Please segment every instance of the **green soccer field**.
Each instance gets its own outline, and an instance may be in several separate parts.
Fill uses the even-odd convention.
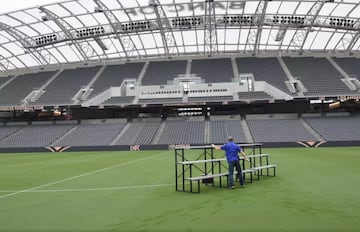
[[[261,177],[260,181],[255,181],[244,188],[237,188],[233,190],[202,185],[200,194],[176,192],[174,184],[174,151],[98,152],[57,153],[0,154],[0,231],[123,231],[360,231],[360,147],[343,147],[341,148],[308,148],[262,149],[270,155],[270,162],[277,165],[277,177]]]

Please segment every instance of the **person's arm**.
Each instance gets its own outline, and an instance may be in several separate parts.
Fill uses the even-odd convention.
[[[219,146],[217,146],[213,144],[211,146],[216,150],[221,150],[221,147]]]
[[[246,154],[244,154],[246,153],[241,150],[240,152],[241,156],[243,156],[245,160],[249,162],[250,161]]]

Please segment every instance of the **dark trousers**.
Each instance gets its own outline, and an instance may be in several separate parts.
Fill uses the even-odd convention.
[[[230,186],[233,186],[234,177],[233,172],[234,174],[234,167],[236,168],[239,181],[241,185],[244,185],[244,179],[243,177],[241,168],[240,163],[239,161],[230,161],[229,163],[228,161],[229,169],[229,182]]]

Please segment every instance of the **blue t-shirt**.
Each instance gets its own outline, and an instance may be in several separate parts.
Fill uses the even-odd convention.
[[[241,148],[236,144],[232,142],[228,142],[228,143],[222,146],[221,145],[221,149],[225,151],[225,154],[228,162],[240,160],[239,159],[238,153],[240,152]]]

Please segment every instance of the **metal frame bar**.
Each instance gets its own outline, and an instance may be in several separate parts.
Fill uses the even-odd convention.
[[[73,29],[72,26],[67,23],[64,19],[62,19],[58,16],[49,10],[44,7],[40,6],[39,9],[40,10],[47,16],[49,20],[53,20],[55,23],[65,34],[74,44],[80,54],[85,62],[87,63],[89,60],[85,52],[81,46],[75,39],[73,35],[71,34],[69,30]]]
[[[25,48],[28,44],[28,40],[27,42],[28,37],[22,32],[1,22],[0,23],[0,29],[5,31],[12,36],[17,39],[17,41]],[[41,53],[37,53],[36,51],[32,50],[28,49],[30,50],[26,50],[26,54],[28,52],[35,57],[35,59],[40,65],[41,66],[48,65],[49,63],[42,55]],[[27,67],[25,64],[24,65]]]
[[[205,14],[204,35],[204,54],[212,55],[213,54],[218,52],[218,40],[217,36],[216,19],[215,9],[214,4],[214,0],[205,0]]]
[[[316,47],[304,48],[307,43],[313,44],[319,39],[321,32],[332,32],[324,38],[325,47],[321,47],[319,51],[353,53],[360,52],[355,46],[360,37],[360,18],[352,13],[359,7],[360,2],[340,2],[330,3],[326,0],[312,0],[296,1],[293,8],[284,14],[284,4],[295,2],[291,0],[283,0],[271,2],[267,0],[253,0],[247,1],[241,7],[238,1],[226,0],[192,0],[188,2],[178,2],[174,0],[161,4],[162,0],[152,0],[155,6],[154,11],[143,13],[145,20],[153,22],[155,26],[146,31],[136,31],[129,33],[119,30],[120,23],[126,23],[136,22],[134,15],[142,12],[149,6],[138,1],[130,7],[120,0],[113,0],[119,5],[115,7],[109,7],[101,0],[94,0],[94,6],[100,6],[109,24],[104,25],[100,23],[100,19],[84,4],[84,0],[69,0],[59,3],[47,4],[38,8],[31,8],[3,14],[11,20],[16,20],[16,23],[9,23],[6,31],[12,38],[8,41],[1,42],[0,47],[6,49],[10,43],[27,49],[29,59],[40,67],[56,64],[69,64],[70,60],[62,49],[66,43],[75,45],[70,47],[78,57],[77,62],[87,62],[92,59],[101,62],[118,58],[133,59],[131,58],[167,57],[180,54],[180,46],[183,54],[193,55],[195,51],[199,55],[216,53],[223,54],[237,54],[243,52],[257,53],[262,51],[267,52],[278,52],[294,50],[301,52],[316,50]],[[68,19],[75,19],[85,28],[91,27],[82,17],[85,16],[92,17],[99,26],[106,26],[112,29],[109,33],[95,37],[78,38],[73,35],[74,28],[70,24]],[[30,69],[28,63],[21,60],[22,53],[15,51],[9,51],[10,57],[4,57],[0,59],[1,72],[9,72],[20,68]],[[296,25],[277,24],[270,21],[274,15],[307,17],[309,23],[300,27]],[[174,28],[170,23],[172,19],[181,17],[202,17],[202,24],[191,28]],[[225,16],[232,15],[244,15],[245,13],[256,18],[252,25],[240,24],[236,26],[222,23],[221,19]],[[53,43],[42,46],[31,45],[35,38],[43,35],[41,31],[42,27],[50,33],[62,35],[61,39]],[[295,30],[292,38],[286,37],[286,41],[274,42],[273,31],[280,27],[287,31]],[[329,25],[330,18],[345,18],[356,22],[354,27],[343,25]],[[112,51],[100,52],[96,40],[100,41],[107,38],[113,46]],[[226,42],[228,30],[237,30],[238,43]],[[34,12],[39,9],[58,26],[51,29],[51,24],[44,23],[39,14]],[[190,44],[191,40],[186,40],[184,32],[190,30],[195,31],[196,45]],[[296,14],[304,2],[313,4],[307,14]],[[26,23],[24,19],[18,19],[14,13],[21,12],[31,18],[31,23]],[[68,7],[65,3],[77,3],[81,12],[80,14]],[[122,22],[115,16],[118,10],[123,12],[128,19]],[[239,38],[247,31],[247,43],[240,43]],[[224,41],[219,41],[218,32],[221,28],[224,33]],[[60,18],[56,7],[66,12],[66,16]],[[145,35],[151,35],[150,39],[156,46],[149,46]],[[325,15],[320,14],[325,4],[330,12]],[[337,11],[341,9],[346,10],[346,15],[339,17]],[[339,41],[334,41],[336,33],[344,33]],[[270,29],[269,36],[262,33],[265,27]],[[319,33],[313,38],[309,33],[314,30]],[[21,31],[22,27],[28,27],[29,33]],[[222,9],[224,13],[216,14],[216,9]],[[168,17],[167,12],[168,8],[174,17]],[[188,9],[188,14],[183,15],[182,9]],[[252,5],[251,12],[246,9],[248,4]],[[334,48],[327,47],[335,42],[337,42]],[[204,10],[204,15],[199,15],[199,10]],[[158,36],[162,38],[162,43],[157,41]],[[202,36],[204,30],[204,41],[200,41]],[[182,39],[182,45],[176,44]],[[271,11],[266,10],[271,6]],[[75,28],[80,31],[83,28]],[[115,44],[116,39],[120,42]]]
[[[172,52],[171,48],[175,48],[177,50],[175,54],[175,55],[179,55],[179,50],[176,41],[172,28],[170,24],[169,19],[166,15],[166,13],[163,8],[159,0],[150,0],[150,6],[154,7],[155,14],[157,19],[158,25],[162,39],[165,51],[165,55],[168,57],[171,56]]]

